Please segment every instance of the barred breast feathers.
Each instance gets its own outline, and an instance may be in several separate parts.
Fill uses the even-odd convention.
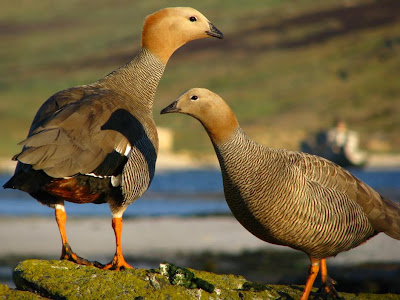
[[[152,112],[153,102],[157,86],[162,76],[166,66],[160,62],[150,51],[143,47],[135,58],[124,66],[114,71],[99,81],[99,85],[108,88],[116,90],[126,95],[130,98],[134,99],[134,103],[137,109],[144,110],[148,113]]]

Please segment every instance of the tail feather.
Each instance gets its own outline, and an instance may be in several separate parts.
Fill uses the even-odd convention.
[[[9,189],[13,189],[17,188],[15,186],[14,179],[15,181],[14,175],[10,180],[6,182],[3,186],[4,189],[9,188]]]
[[[390,225],[385,229],[384,233],[391,237],[395,239],[400,240],[400,204],[389,200],[382,197],[382,200],[384,204],[384,208],[386,215],[386,219]]]
[[[18,189],[24,191],[28,193],[34,193],[39,191],[44,185],[53,179],[42,171],[38,171],[31,169],[27,172],[20,168],[15,173],[3,186],[3,188]]]

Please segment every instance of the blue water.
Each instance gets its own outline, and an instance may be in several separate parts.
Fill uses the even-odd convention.
[[[219,170],[185,170],[178,171],[161,172],[157,173],[149,190],[139,199],[127,208],[124,217],[132,216],[136,217],[145,216],[183,216],[196,215],[227,214],[231,212],[224,199],[221,174]],[[26,193],[14,190],[0,188],[0,215],[23,216],[53,216],[53,210],[40,204]],[[400,201],[400,170],[351,170],[353,174],[384,195],[396,201]],[[109,216],[110,212],[107,204],[100,205],[90,204],[81,205],[70,203],[66,203],[67,212],[69,216]],[[7,181],[10,175],[0,175],[0,187]]]

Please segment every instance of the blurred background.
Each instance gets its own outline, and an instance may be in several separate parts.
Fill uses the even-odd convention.
[[[202,12],[225,35],[223,40],[208,39],[191,42],[177,51],[170,60],[156,94],[154,117],[160,129],[161,150],[157,173],[149,192],[126,211],[127,220],[147,219],[151,227],[159,219],[179,225],[183,218],[193,218],[202,225],[208,219],[218,223],[218,218],[228,218],[236,230],[242,230],[231,216],[223,197],[222,182],[212,146],[204,130],[196,120],[182,115],[159,116],[159,111],[187,89],[194,87],[206,87],[221,95],[231,106],[244,130],[256,141],[267,146],[318,153],[321,133],[326,133],[341,119],[356,137],[356,145],[349,151],[363,153],[363,162],[345,165],[357,176],[386,196],[396,201],[400,201],[400,2],[396,0],[371,1],[367,0],[286,1],[282,0],[158,1],[108,0],[86,1],[69,0],[49,1],[3,1],[0,13],[0,124],[0,153],[1,185],[9,178],[14,166],[10,159],[21,148],[16,144],[25,138],[36,111],[47,98],[59,90],[96,81],[133,58],[139,50],[141,30],[145,16],[166,6],[191,6]],[[245,275],[250,280],[267,283],[304,283],[309,259],[300,253],[266,247],[255,239],[244,242],[233,251],[221,235],[216,243],[226,244],[226,248],[205,246],[185,251],[185,243],[168,252],[168,258],[186,266]],[[42,237],[54,240],[54,252],[28,251],[22,241],[23,234],[32,235],[30,226],[22,222],[44,224],[52,218],[53,211],[42,206],[26,194],[0,189],[0,236],[10,242],[0,244],[0,281],[11,284],[11,269],[18,260],[28,258],[57,258],[60,244],[55,221],[50,224],[54,233]],[[399,248],[399,242],[387,238],[369,247],[366,256],[349,269],[350,260],[335,264],[332,276],[340,283],[338,291],[355,290],[399,293],[400,259],[393,247]],[[88,217],[110,223],[107,205],[66,206],[73,223]],[[163,261],[161,255],[135,256],[135,246],[129,256],[134,263],[148,267]],[[16,235],[12,230],[23,224],[27,230]],[[287,267],[274,267],[277,261],[286,263]],[[84,235],[85,229],[81,228],[77,235]],[[112,233],[110,228],[109,237],[112,246]],[[124,233],[127,241],[130,233]]]

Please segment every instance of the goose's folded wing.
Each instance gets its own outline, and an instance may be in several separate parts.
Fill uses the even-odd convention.
[[[59,178],[82,174],[94,173],[99,176],[114,175],[121,171],[123,166],[126,162],[132,145],[142,138],[145,132],[139,121],[130,113],[131,109],[120,99],[119,95],[106,91],[88,96],[80,101],[66,105],[43,121],[37,128],[30,133],[27,139],[20,143],[23,147],[22,152],[16,155],[15,159],[25,164],[31,165],[35,170],[42,170],[50,176]]]
[[[393,237],[400,239],[400,205],[389,200],[383,197],[373,189],[343,168],[323,158],[317,156],[293,152],[290,159],[293,164],[298,167],[307,180],[312,181],[323,187],[329,188],[338,193],[344,194],[350,201],[354,201],[362,207],[364,212],[367,216],[374,228],[379,231],[383,231]]]

